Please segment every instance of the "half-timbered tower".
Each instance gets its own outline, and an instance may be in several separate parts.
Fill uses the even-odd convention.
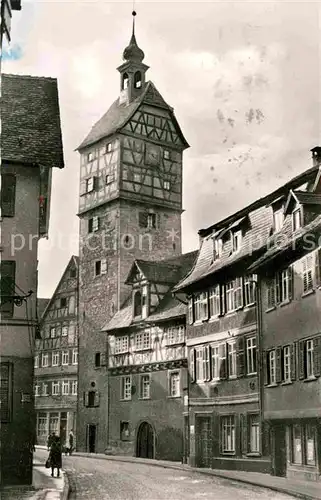
[[[126,282],[131,285],[131,293],[128,300],[103,329],[108,333],[109,407],[109,430],[108,453],[133,455],[139,457],[182,461],[184,454],[184,416],[184,398],[187,394],[187,365],[185,339],[186,301],[172,297],[172,288],[178,280],[189,272],[196,258],[197,252],[193,252],[162,261],[153,261],[135,260]],[[95,359],[98,370],[101,354],[96,352]]]
[[[35,402],[37,429],[37,443],[42,445],[47,443],[48,435],[53,431],[61,437],[64,445],[71,429],[75,433],[76,428],[78,360],[78,327],[77,323],[78,307],[78,257],[72,256],[51,299],[49,300],[41,318],[41,339],[36,340],[36,347],[34,360],[35,376]]]
[[[130,293],[130,288],[125,282],[134,258],[160,260],[181,254],[182,170],[182,152],[188,145],[181,131],[172,109],[165,101],[152,82],[146,82],[146,73],[148,66],[143,63],[144,54],[137,44],[133,25],[132,37],[123,54],[124,63],[118,68],[120,75],[120,95],[93,128],[78,148],[81,156],[79,212],[80,222],[80,281],[79,312],[80,344],[79,395],[82,402],[79,407],[78,446],[80,450],[89,449],[89,440],[95,442],[95,450],[104,451],[107,437],[107,372],[95,368],[95,352],[106,352],[106,336],[100,332],[102,328],[120,308]],[[83,397],[91,388],[100,393],[100,402],[95,402],[95,409],[88,408]]]

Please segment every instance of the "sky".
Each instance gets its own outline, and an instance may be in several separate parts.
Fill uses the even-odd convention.
[[[147,75],[170,105],[174,107],[176,116],[190,147],[184,154],[183,213],[183,252],[198,248],[198,230],[218,221],[269,192],[312,165],[310,149],[321,144],[320,129],[320,2],[255,1],[217,2],[157,1],[136,1],[136,40],[145,53],[144,62],[150,66]],[[78,233],[79,155],[75,150],[95,123],[106,111],[119,94],[119,74],[116,69],[122,62],[122,53],[130,39],[132,2],[93,0],[22,0],[22,11],[13,13],[11,52],[17,57],[7,57],[3,64],[3,72],[55,77],[58,81],[65,164],[65,170],[54,169],[53,178],[49,240],[41,240],[39,247],[39,297],[51,297],[72,254],[78,254]]]

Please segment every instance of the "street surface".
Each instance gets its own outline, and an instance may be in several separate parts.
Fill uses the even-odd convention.
[[[189,500],[201,499],[206,500],[290,500],[295,497],[286,495],[273,491],[224,479],[192,472],[169,469],[141,464],[118,462],[109,460],[72,456],[63,456],[63,468],[71,478],[71,485],[74,490],[69,500]],[[35,457],[36,462],[45,462],[48,453],[44,450],[37,450]]]

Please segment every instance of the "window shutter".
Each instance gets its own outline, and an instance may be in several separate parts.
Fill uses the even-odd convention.
[[[203,350],[203,367],[204,379],[205,381],[209,381],[211,377],[210,360],[210,346],[208,345],[206,345]]]
[[[264,384],[265,386],[269,384],[269,366],[268,357],[268,353],[269,352],[265,351],[261,354],[263,355],[263,368]]]
[[[279,346],[276,350],[276,383],[280,383],[282,380],[282,348],[280,347]]]
[[[292,343],[290,347],[290,351],[291,375],[291,379],[292,381],[296,380],[296,343]]]
[[[227,377],[227,370],[226,347],[227,347],[226,343],[222,343],[219,347],[220,359],[219,358],[220,364],[220,373],[219,375],[220,379],[226,379]]]
[[[305,341],[300,341],[299,344],[298,361],[299,359],[299,378],[300,380],[305,378]]]
[[[106,353],[102,352],[101,354],[100,352],[100,365],[102,366],[106,366]]]
[[[86,407],[88,407],[89,403],[89,398],[88,391],[84,391],[83,396],[83,400],[85,408]]]
[[[237,350],[236,356],[237,368],[237,377],[243,377],[245,374],[245,362],[244,341],[244,337],[239,337],[237,340],[236,350]]]
[[[276,304],[279,304],[281,301],[281,297],[280,280],[280,273],[277,273],[275,277],[275,300]]]
[[[15,214],[15,209],[16,187],[16,176],[12,174],[3,174],[1,177],[1,190],[0,194],[1,212],[2,217],[13,217]]]
[[[93,190],[95,191],[99,189],[99,177],[95,176],[93,178]]]
[[[193,347],[189,352],[189,370],[190,378],[191,382],[195,382],[195,350]]]
[[[320,248],[316,250],[315,255],[315,283],[316,287],[320,287],[321,285],[321,248]]]
[[[222,440],[220,425],[220,418],[218,414],[214,414],[213,419],[213,428],[212,426],[213,432],[213,449],[212,447],[213,452],[213,456],[219,456],[220,452],[220,437]]]
[[[241,451],[242,455],[246,455],[248,452],[248,415],[246,414],[240,414],[240,438]]]
[[[261,421],[262,437],[262,443],[263,447],[262,452],[263,456],[269,456],[270,454],[270,427],[269,423],[265,421]]]
[[[240,289],[240,302],[239,307],[244,307],[245,303],[244,298],[245,297],[244,292],[244,278],[242,277],[239,278],[239,283],[241,288]]]
[[[146,228],[148,224],[148,213],[146,212],[139,212],[139,226],[142,227]]]
[[[13,315],[14,309],[14,303],[12,297],[15,293],[15,272],[16,274],[15,265],[15,261],[6,261],[2,260],[0,263],[0,295],[1,303],[0,312],[4,315],[8,317]]]
[[[267,290],[267,298],[268,308],[270,308],[274,307],[276,303],[276,299],[275,295],[276,291],[275,278],[273,278],[268,281]]]
[[[317,337],[313,339],[313,365],[314,375],[316,376],[320,376],[321,364],[321,337]]]
[[[225,289],[225,285],[220,285],[220,314],[223,315],[225,314],[226,310],[226,298]]]
[[[85,194],[86,194],[86,182],[84,181],[83,180],[80,184],[80,194],[81,196]]]
[[[97,390],[95,393],[94,405],[95,407],[99,407],[100,401],[100,394]]]
[[[293,283],[293,278],[294,274],[293,270],[293,266],[290,266],[288,269],[288,296],[289,300],[292,300],[293,298],[293,288],[294,290]]]

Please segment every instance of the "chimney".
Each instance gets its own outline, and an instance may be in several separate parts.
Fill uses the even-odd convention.
[[[319,146],[317,146],[311,149],[312,156],[313,166],[317,166],[321,164],[321,147]]]

